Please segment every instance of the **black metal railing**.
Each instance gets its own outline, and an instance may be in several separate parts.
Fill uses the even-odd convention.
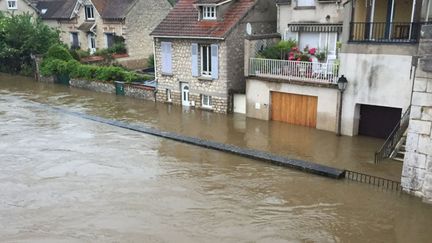
[[[397,124],[384,143],[380,149],[376,152],[375,153],[375,163],[377,163],[381,161],[386,158],[389,158],[392,153],[408,127],[411,108],[411,105],[406,111],[399,122]]]
[[[350,22],[350,42],[365,42],[388,43],[415,43],[419,41],[421,27],[424,23],[416,22]]]
[[[359,182],[368,184],[386,189],[387,190],[401,191],[402,189],[400,182],[392,180],[374,176],[361,173],[348,170],[345,170],[345,178],[351,180]]]

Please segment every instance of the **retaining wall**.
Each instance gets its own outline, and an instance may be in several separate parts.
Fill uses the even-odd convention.
[[[71,79],[69,83],[73,87],[85,89],[97,92],[110,93],[115,94],[115,87],[114,83],[110,83],[97,81],[91,81],[85,80]],[[125,83],[124,88],[125,96],[127,96],[146,100],[150,100],[155,101],[155,88],[139,84],[131,84]]]

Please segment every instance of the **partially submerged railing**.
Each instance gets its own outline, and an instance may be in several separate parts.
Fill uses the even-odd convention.
[[[399,122],[397,124],[386,140],[382,146],[375,154],[375,163],[377,163],[386,158],[389,158],[396,146],[408,127],[411,108],[411,105],[410,108],[409,106]]]
[[[423,23],[417,22],[350,22],[350,42],[366,42],[389,43],[415,43],[419,41],[420,35],[420,30]]]
[[[252,76],[273,78],[320,83],[329,83],[336,84],[338,79],[339,65],[334,63],[307,62],[301,61],[278,60],[274,59],[250,58],[249,67],[249,75]]]
[[[345,178],[351,180],[355,181],[372,185],[383,188],[387,190],[393,190],[398,191],[402,190],[402,188],[400,184],[400,182],[392,180],[374,176],[361,173],[348,170],[346,170],[345,173]]]

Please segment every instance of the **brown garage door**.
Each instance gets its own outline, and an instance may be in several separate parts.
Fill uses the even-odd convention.
[[[275,92],[271,92],[271,99],[272,103],[271,108],[271,114],[272,120],[286,122],[291,124],[304,126],[316,128],[317,112],[317,97],[313,96],[300,95],[294,94]]]

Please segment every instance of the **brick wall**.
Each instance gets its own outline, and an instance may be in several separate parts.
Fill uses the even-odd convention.
[[[406,147],[407,152],[405,156],[403,167],[401,183],[404,190],[413,194],[424,198],[428,202],[432,203],[432,112],[432,56],[430,56],[432,52],[432,25],[422,27],[422,38],[419,47],[419,56],[420,54],[419,66],[416,73],[413,90],[412,105]]]

